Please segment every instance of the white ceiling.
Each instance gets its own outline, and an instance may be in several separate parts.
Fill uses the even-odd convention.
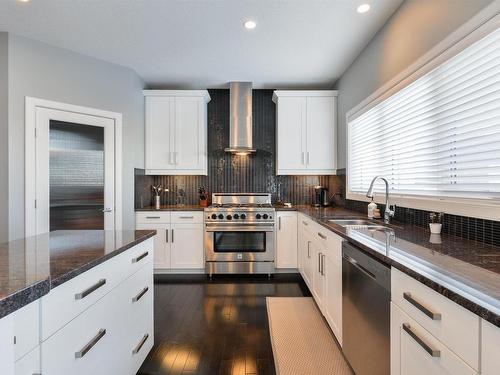
[[[132,68],[141,76],[149,87],[178,88],[207,88],[224,87],[228,81],[253,81],[255,87],[279,88],[330,87],[400,4],[402,0],[35,0],[27,3],[11,0],[0,0],[0,29]],[[371,3],[371,10],[364,14],[358,14],[355,7],[364,2]],[[242,23],[248,19],[256,20],[258,26],[252,31],[244,29]]]

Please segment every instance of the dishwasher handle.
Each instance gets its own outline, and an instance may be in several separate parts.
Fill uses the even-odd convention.
[[[366,275],[374,280],[376,280],[376,278],[375,274],[374,274],[357,262],[356,260],[349,256],[345,254],[343,254],[343,258],[353,266],[360,270],[362,272]]]

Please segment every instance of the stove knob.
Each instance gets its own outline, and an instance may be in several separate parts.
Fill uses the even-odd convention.
[[[256,219],[261,219],[261,214],[256,214]]]
[[[239,219],[239,214],[234,214],[233,218],[235,219]]]
[[[246,219],[246,214],[242,213],[240,216],[241,219]]]
[[[218,218],[222,220],[223,218],[224,220],[224,215],[223,214],[219,214],[218,217]]]
[[[268,219],[269,218],[268,214],[263,214],[263,219]]]
[[[231,220],[232,218],[232,216],[231,215],[227,215],[226,218],[227,220]]]
[[[212,214],[211,217],[211,218],[215,220],[217,217],[217,215],[216,214]]]

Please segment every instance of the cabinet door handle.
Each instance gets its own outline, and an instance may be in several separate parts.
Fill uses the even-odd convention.
[[[307,150],[306,155],[307,160],[306,163],[307,165],[310,164],[309,153]]]
[[[178,163],[177,157],[178,153],[176,150],[174,153],[173,151],[174,157],[174,164],[177,165]]]
[[[136,263],[148,256],[149,252],[147,251],[137,257],[132,259],[132,263]]]
[[[402,327],[406,333],[416,341],[427,353],[433,357],[437,357],[436,358],[440,357],[440,351],[432,348],[412,330],[410,324],[406,323],[403,323]]]
[[[304,164],[305,166],[305,153],[303,152],[301,152],[301,164]]]
[[[326,236],[319,232],[317,233],[319,237],[326,240],[328,238]]]
[[[183,219],[194,219],[194,216],[181,216],[178,218]]]
[[[433,320],[441,320],[441,315],[440,313],[436,313],[430,310],[424,306],[419,302],[412,297],[410,292],[404,292],[403,294],[403,298],[423,313],[427,316]]]
[[[173,152],[169,152],[169,164],[174,164],[173,161],[172,156]]]
[[[279,217],[278,220],[278,230],[281,230],[281,217]]]
[[[318,253],[318,273],[322,274],[320,273],[322,273],[321,270],[321,257],[322,253]]]
[[[146,287],[142,289],[136,296],[132,298],[132,302],[134,303],[138,301],[148,292],[149,288],[150,287]]]
[[[171,243],[174,243],[174,229],[172,229],[171,232]]]
[[[160,219],[160,216],[146,216],[146,219]]]
[[[306,226],[308,226],[308,222],[304,221],[301,222]]]
[[[92,347],[96,345],[101,338],[106,334],[106,329],[100,329],[96,336],[93,337],[90,342],[85,345],[80,351],[76,352],[75,353],[75,358],[81,358],[85,356],[92,348]]]
[[[324,272],[325,259],[325,255],[323,253],[321,256],[321,274],[324,276],[325,275]]]
[[[106,279],[100,279],[97,283],[85,290],[79,293],[76,293],[75,296],[75,300],[83,299],[84,298],[93,292],[106,284]]]
[[[170,230],[166,229],[166,243],[170,242],[169,241],[169,231]]]
[[[137,354],[141,349],[144,344],[148,338],[149,336],[149,334],[145,334],[140,341],[137,346],[133,349],[132,354]]]
[[[307,241],[307,250],[308,258],[312,257],[310,255],[310,241]]]

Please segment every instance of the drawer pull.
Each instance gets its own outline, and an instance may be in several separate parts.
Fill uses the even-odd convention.
[[[149,336],[149,334],[145,334],[140,341],[137,346],[133,349],[132,353],[135,354],[137,354],[141,349],[144,344],[148,338]]]
[[[305,221],[302,221],[303,225],[309,226],[307,225],[309,224]]]
[[[319,237],[326,240],[328,238],[326,236],[319,232],[317,233]]]
[[[183,219],[194,219],[194,216],[181,216],[178,218]]]
[[[433,357],[437,357],[436,358],[440,357],[440,351],[436,350],[431,347],[413,331],[408,323],[403,323],[402,327],[407,334],[414,339],[427,353]]]
[[[133,296],[132,301],[133,303],[139,301],[145,294],[149,289],[150,288],[146,287],[134,297]]]
[[[132,259],[132,263],[136,263],[148,256],[149,252],[147,251],[137,257]]]
[[[87,296],[93,292],[106,284],[106,279],[100,279],[97,283],[85,290],[79,293],[76,293],[75,295],[75,299],[77,300],[85,298]]]
[[[435,313],[424,306],[416,300],[410,295],[412,294],[408,292],[404,292],[403,295],[404,299],[407,301],[427,316],[433,320],[441,320],[441,314],[439,313]]]
[[[75,358],[81,358],[85,356],[92,348],[92,347],[96,345],[101,338],[106,334],[106,329],[100,329],[96,336],[79,351],[75,353]]]
[[[146,216],[146,219],[159,219],[162,217],[158,216]]]

